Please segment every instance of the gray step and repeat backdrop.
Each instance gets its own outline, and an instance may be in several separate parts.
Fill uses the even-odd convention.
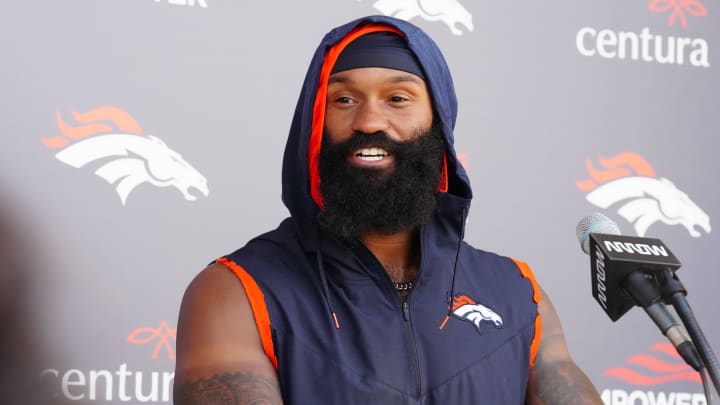
[[[13,224],[12,233],[22,247],[7,249],[16,259],[3,270],[3,290],[22,304],[28,338],[11,350],[32,354],[36,373],[53,388],[49,395],[57,401],[96,403],[171,403],[177,312],[185,286],[209,261],[244,244],[250,237],[274,227],[287,213],[280,200],[281,154],[305,70],[318,41],[329,28],[366,14],[389,14],[415,22],[432,35],[445,53],[455,78],[460,105],[456,144],[476,194],[466,237],[476,246],[528,261],[559,311],[573,356],[597,386],[607,404],[704,404],[699,376],[683,365],[644,313],[636,308],[613,324],[590,295],[589,259],[579,248],[573,228],[582,217],[600,211],[617,222],[624,234],[662,238],[684,264],[680,272],[696,314],[715,350],[720,350],[717,291],[720,275],[715,257],[720,236],[713,228],[720,213],[717,177],[720,173],[720,3],[716,0],[640,0],[528,2],[473,0],[319,0],[281,3],[209,0],[48,0],[5,2],[0,11],[0,90],[0,128],[4,147],[0,152],[0,214]]]

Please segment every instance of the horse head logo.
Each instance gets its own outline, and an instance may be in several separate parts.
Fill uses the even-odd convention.
[[[76,120],[87,125],[79,127],[72,127],[64,123],[59,113],[57,117],[58,125],[66,137],[60,136],[42,140],[47,147],[54,148],[64,148],[56,154],[56,158],[62,162],[76,168],[80,168],[92,162],[99,161],[103,162],[94,173],[111,184],[116,184],[116,190],[124,206],[131,191],[144,182],[160,187],[176,187],[186,200],[193,201],[197,199],[189,190],[194,188],[204,195],[210,195],[206,178],[156,136],[150,135],[143,136],[139,127],[127,113],[114,107],[101,107],[85,114],[72,113]],[[93,123],[100,118],[116,123],[114,128],[105,124]],[[119,132],[110,132],[114,129]]]
[[[463,26],[469,31],[473,31],[474,27],[472,21],[472,14],[456,0],[378,0],[373,5],[377,10],[386,15],[409,21],[411,19],[418,16],[428,21],[440,21],[446,24],[450,30],[455,35],[462,35],[463,31],[458,26]]]
[[[503,327],[503,320],[495,311],[483,305],[475,303],[472,299],[464,295],[453,298],[453,306],[452,315],[456,318],[473,324],[478,332],[478,333],[482,333],[481,326],[482,323],[489,323],[498,329]]]
[[[657,178],[653,169],[643,157],[634,153],[622,153],[608,159],[600,158],[599,161],[604,170],[596,170],[588,159],[587,166],[591,179],[577,182],[577,188],[587,192],[586,200],[603,209],[619,204],[618,214],[633,224],[636,234],[643,237],[650,225],[660,222],[670,225],[682,225],[692,237],[698,238],[702,235],[697,228],[703,229],[707,234],[711,232],[709,216],[689,198],[687,194],[678,188],[667,178]]]

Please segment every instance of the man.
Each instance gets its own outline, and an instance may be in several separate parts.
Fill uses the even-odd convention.
[[[602,404],[593,386],[570,359],[556,313],[548,299],[542,296],[526,263],[475,249],[461,240],[472,194],[469,181],[452,148],[456,101],[451,77],[440,51],[428,36],[408,22],[385,17],[367,17],[335,29],[325,36],[310,66],[292,124],[283,162],[283,200],[291,214],[277,229],[253,239],[246,246],[212,264],[195,278],[185,294],[178,323],[175,404],[253,403],[290,404]]]

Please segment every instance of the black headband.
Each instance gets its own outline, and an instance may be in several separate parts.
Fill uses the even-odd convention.
[[[388,32],[374,32],[362,36],[349,43],[339,56],[332,70],[331,74],[356,68],[371,67],[379,67],[399,70],[414,74],[424,80],[425,78],[422,68],[413,52],[409,49],[404,38],[394,33]]]

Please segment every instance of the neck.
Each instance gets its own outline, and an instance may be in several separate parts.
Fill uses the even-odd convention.
[[[376,257],[384,267],[393,282],[399,283],[414,280],[419,269],[420,256],[419,235],[419,230],[410,231],[387,235],[385,234],[369,233],[362,235],[359,239]]]

